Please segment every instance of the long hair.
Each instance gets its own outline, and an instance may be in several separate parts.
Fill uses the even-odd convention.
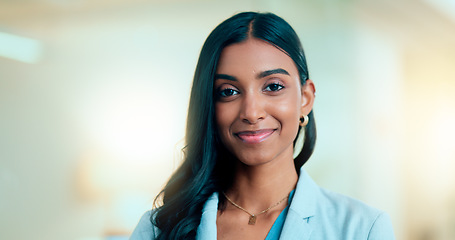
[[[309,77],[305,56],[298,36],[289,24],[281,18],[271,13],[244,12],[235,15],[218,25],[207,38],[202,48],[197,65],[192,86],[189,105],[186,132],[186,145],[184,149],[184,160],[182,164],[174,173],[155,201],[162,196],[162,205],[152,214],[151,221],[159,230],[158,239],[194,239],[200,222],[203,206],[206,201],[213,193],[225,190],[231,183],[234,169],[231,161],[225,161],[232,157],[220,142],[215,121],[215,100],[213,87],[215,75],[219,58],[222,51],[226,46],[245,41],[249,38],[256,38],[267,42],[276,47],[288,55],[295,63],[299,72],[302,87]],[[312,111],[309,115],[309,122],[305,129],[305,139],[303,149],[295,159],[295,165],[297,173],[313,152],[316,138],[316,129]]]

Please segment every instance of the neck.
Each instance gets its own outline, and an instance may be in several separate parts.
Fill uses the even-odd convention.
[[[233,185],[226,193],[236,203],[252,212],[258,212],[263,210],[274,204],[290,193],[295,188],[298,178],[298,176],[294,166],[293,160],[291,155],[290,159],[283,159],[284,161],[274,161],[256,166],[248,166],[241,163],[237,164]]]

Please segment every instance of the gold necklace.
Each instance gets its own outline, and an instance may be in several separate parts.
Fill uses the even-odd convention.
[[[255,225],[256,221],[258,215],[265,213],[271,209],[277,206],[290,196],[288,194],[282,199],[276,203],[272,205],[266,209],[256,214],[253,214],[248,211],[231,200],[225,193],[226,192],[222,192],[223,194],[230,203],[234,206],[250,215],[248,223],[250,225]]]

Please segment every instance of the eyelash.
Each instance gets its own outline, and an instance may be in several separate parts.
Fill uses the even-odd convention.
[[[226,98],[239,94],[239,91],[232,87],[228,87],[223,89],[221,88],[220,87],[217,91],[217,99]],[[273,92],[278,92],[285,88],[282,84],[278,83],[271,83],[266,86],[264,90],[266,92],[270,92],[275,93]]]
[[[217,92],[217,97],[220,98],[225,98],[235,95],[239,93],[240,92],[235,89],[230,87],[222,89],[219,89]],[[236,94],[227,95],[225,94],[229,91],[231,93],[236,92]]]
[[[284,87],[282,84],[278,83],[272,83],[268,85],[267,85],[265,89],[269,89],[271,90],[267,90],[267,91],[272,92],[277,92],[285,88]],[[274,90],[270,89],[271,86],[277,87],[279,89]]]

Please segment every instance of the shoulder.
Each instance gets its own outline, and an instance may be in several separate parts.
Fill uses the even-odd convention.
[[[334,236],[342,237],[342,239],[394,239],[393,228],[388,214],[380,210],[368,205],[361,201],[344,195],[327,190],[318,186],[305,171],[301,171],[295,195],[291,203],[291,207],[301,218],[305,218],[312,227],[313,231],[313,236],[318,236],[322,239],[330,239]]]
[[[158,230],[152,223],[152,217],[155,212],[155,210],[150,210],[145,213],[144,213],[132,234],[130,237],[130,240],[146,240],[155,239],[157,234]]]
[[[341,231],[354,239],[394,239],[393,229],[389,215],[383,211],[368,205],[361,201],[344,195],[327,190],[323,188],[320,188],[319,205],[316,211],[320,217],[318,218],[324,226],[332,226],[332,231]]]
[[[374,218],[382,212],[374,207],[370,206],[359,200],[322,188],[319,188],[319,195],[318,199],[320,203],[318,210],[323,213],[328,215],[337,216],[343,216],[351,218],[355,218],[368,219]]]

